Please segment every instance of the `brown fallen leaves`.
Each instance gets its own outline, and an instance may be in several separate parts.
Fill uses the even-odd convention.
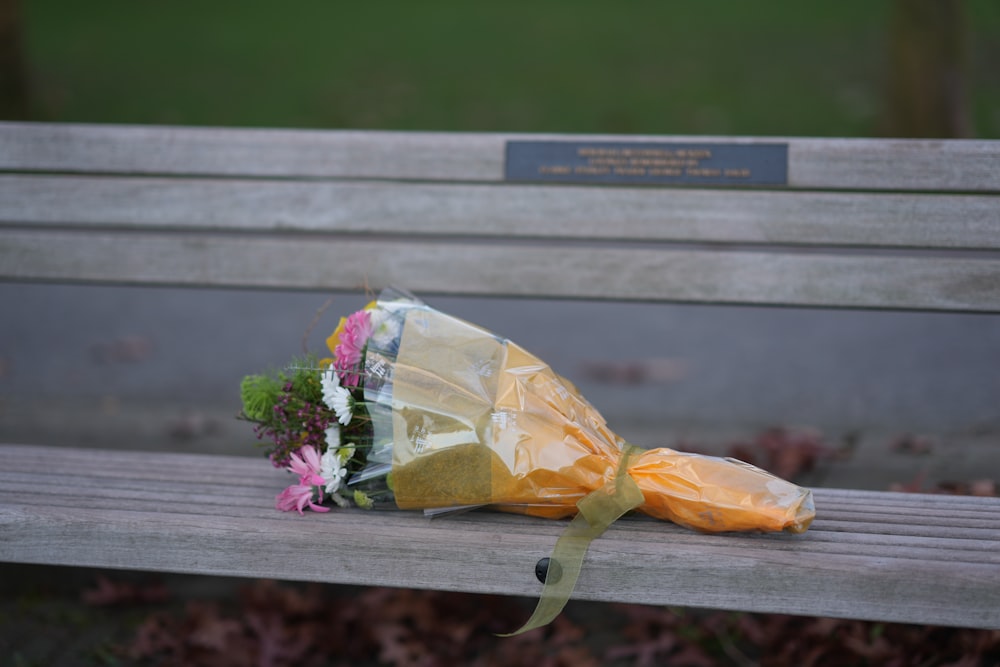
[[[959,481],[943,480],[931,485],[927,485],[927,471],[921,471],[908,482],[890,484],[889,491],[909,493],[934,493],[946,495],[964,495],[984,497],[994,497],[999,495],[996,480],[986,478],[967,481]]]
[[[124,656],[141,664],[281,667],[304,665],[389,665],[403,667],[485,666],[597,667],[600,663],[584,642],[584,629],[564,618],[550,626],[512,639],[497,638],[496,633],[508,631],[525,617],[525,609],[513,599],[439,592],[381,588],[358,589],[349,595],[331,596],[332,587],[284,585],[262,580],[244,589],[235,608],[228,610],[216,602],[190,601],[181,613],[157,612],[141,623],[131,644],[123,650]]]
[[[833,457],[838,453],[825,443],[821,434],[817,431],[810,429],[776,428],[764,430],[751,440],[732,444],[727,451],[730,456],[755,465],[787,480],[793,480],[802,474],[812,471],[820,460]]]
[[[620,607],[629,620],[621,633],[631,642],[607,650],[608,658],[633,657],[635,667],[650,667],[663,664],[708,667],[715,665],[758,665],[762,667],[814,667],[866,665],[892,666],[931,665],[971,666],[993,664],[1000,659],[1000,631],[979,631],[796,616],[715,612],[690,614],[680,610],[624,605]]]
[[[666,664],[679,666],[758,665],[766,667],[824,667],[830,665],[980,665],[1000,662],[1000,631],[979,631],[775,615],[699,612],[635,605],[584,603],[573,606],[550,626],[511,638],[495,637],[522,621],[528,608],[513,598],[381,588],[349,589],[260,582],[248,586],[232,604],[191,600],[182,610],[155,612],[141,623],[130,645],[122,649],[122,657],[139,665],[200,665],[276,667],[298,665],[429,667],[464,665],[475,667],[595,667],[599,665],[649,667]]]
[[[161,582],[145,583],[139,584],[129,581],[113,580],[107,576],[98,576],[94,586],[82,592],[81,599],[86,605],[107,607],[118,606],[128,606],[166,602],[170,596],[169,589]]]

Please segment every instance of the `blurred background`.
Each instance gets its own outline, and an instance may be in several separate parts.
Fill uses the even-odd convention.
[[[451,0],[356,2],[301,0],[282,4],[249,2],[0,0],[0,119],[29,121],[301,128],[702,135],[1000,138],[1000,4],[994,0],[855,0],[817,4],[784,0],[765,3],[543,2],[470,3]],[[809,482],[882,488],[890,481],[909,482],[930,470],[932,479],[964,479],[985,469],[1000,425],[1000,319],[994,316],[664,305],[441,299],[431,303],[524,344],[577,384],[620,434],[636,443],[727,450],[774,426],[805,432],[808,445],[838,461]],[[328,295],[282,293],[0,284],[0,436],[5,440],[193,450],[256,452],[248,425],[236,421],[238,379],[246,373],[281,365],[301,348],[303,334]],[[309,340],[315,350],[339,315],[363,303],[359,295],[338,295]],[[885,457],[900,450],[921,456]]]
[[[612,5],[598,1],[469,3],[452,0],[353,2],[298,0],[282,4],[192,0],[82,3],[69,0],[0,0],[4,116],[54,121],[284,127],[475,131],[832,136],[1000,136],[1000,5],[992,0],[855,0],[817,4],[780,0],[759,5],[723,0],[706,5],[638,1]]]

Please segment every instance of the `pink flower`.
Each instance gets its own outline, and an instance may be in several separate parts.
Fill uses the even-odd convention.
[[[327,483],[320,473],[321,469],[321,458],[314,447],[306,445],[290,455],[291,461],[287,469],[299,476],[299,483],[288,487],[276,497],[276,508],[282,511],[290,511],[294,509],[303,515],[303,509],[307,506],[314,511],[327,512],[329,508],[324,507],[313,501],[314,492],[318,491],[318,498],[321,503],[324,495],[322,489]]]
[[[359,376],[356,371],[361,362],[364,349],[373,330],[370,314],[366,309],[354,313],[346,319],[343,330],[339,337],[339,343],[334,351],[336,358],[335,366],[339,373],[344,386],[358,386]]]
[[[321,468],[321,459],[318,453],[314,447],[307,445],[300,448],[298,452],[291,453],[291,461],[288,468],[291,472],[299,475],[301,485],[311,485],[320,486],[325,485],[325,481],[320,474]],[[299,457],[299,451],[303,456]]]
[[[317,504],[312,500],[314,491],[314,487],[310,485],[299,484],[290,486],[276,497],[276,509],[283,511],[290,511],[294,509],[298,511],[301,516],[303,513],[303,509],[307,506],[314,511],[321,512],[326,512],[330,509]]]

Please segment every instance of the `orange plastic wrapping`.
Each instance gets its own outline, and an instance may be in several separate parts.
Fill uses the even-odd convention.
[[[814,517],[811,492],[739,461],[659,449],[635,452],[608,428],[600,414],[579,393],[574,386],[524,349],[487,331],[422,305],[400,309],[405,321],[392,372],[392,466],[397,506],[404,509],[442,508],[463,505],[491,505],[501,510],[554,518],[575,515],[580,499],[613,482],[624,452],[629,452],[626,471],[641,491],[644,500],[638,511],[705,532],[744,531],[806,531]]]

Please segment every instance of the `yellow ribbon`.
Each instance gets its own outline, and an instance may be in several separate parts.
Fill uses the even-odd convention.
[[[605,532],[607,528],[623,515],[644,503],[644,497],[638,486],[628,473],[629,460],[645,450],[631,445],[625,445],[615,476],[612,481],[587,495],[576,504],[580,512],[574,517],[558,540],[551,555],[544,585],[539,601],[533,614],[521,628],[511,633],[499,635],[505,637],[517,635],[548,624],[560,614],[574,590],[587,551],[591,542]]]

